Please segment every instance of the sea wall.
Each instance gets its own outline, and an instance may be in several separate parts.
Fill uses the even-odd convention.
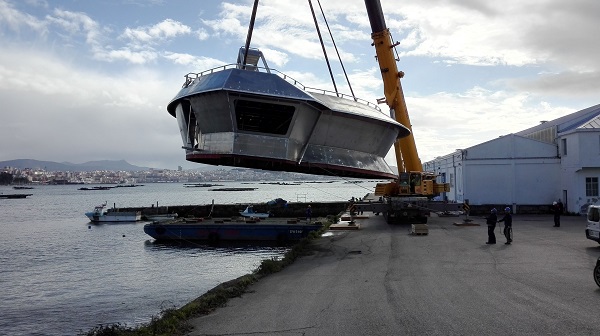
[[[151,205],[147,207],[141,207],[119,208],[118,211],[141,211],[143,215],[158,214],[177,213],[179,217],[230,217],[239,216],[239,212],[244,210],[248,204],[207,204],[203,205],[193,205],[161,206]],[[276,204],[272,205],[265,203],[252,204],[255,212],[271,212],[274,217],[301,218],[305,218],[308,205],[310,205],[313,218],[339,214],[347,208],[349,202],[311,202],[309,203],[296,203]]]
[[[119,211],[141,211],[143,215],[158,214],[177,213],[179,217],[221,217],[225,218],[230,217],[239,216],[239,212],[244,210],[248,204],[207,204],[202,205],[192,205],[160,206],[152,205],[145,207],[118,208]],[[294,202],[296,203],[278,204],[272,205],[265,203],[252,204],[255,212],[271,212],[274,217],[293,218],[305,218],[307,206],[311,204],[312,216],[313,218],[331,215],[337,215],[346,210],[349,204],[348,202]],[[546,205],[517,205],[511,207],[514,214],[551,214],[550,206]],[[493,205],[488,204],[484,205],[470,205],[470,215],[481,216],[489,214],[492,208],[496,208],[500,214],[507,205],[499,204]]]

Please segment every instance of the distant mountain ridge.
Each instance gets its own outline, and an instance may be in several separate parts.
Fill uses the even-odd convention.
[[[101,170],[118,171],[139,171],[148,170],[151,168],[145,167],[141,167],[130,164],[124,160],[109,160],[91,161],[79,164],[67,162],[63,162],[43,161],[31,159],[15,159],[17,160],[0,161],[0,168],[11,167],[22,169],[30,168],[31,169],[43,169],[47,171],[64,171],[81,172]]]

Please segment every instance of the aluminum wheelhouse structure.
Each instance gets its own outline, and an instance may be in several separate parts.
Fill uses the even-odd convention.
[[[410,134],[410,130],[381,111],[375,104],[347,95],[306,87],[288,76],[268,67],[263,55],[258,49],[249,49],[244,63],[245,48],[241,47],[236,63],[205,71],[186,75],[183,87],[167,107],[168,112],[177,119],[187,160],[206,164],[232,166],[314,174],[367,178],[393,178],[397,176],[383,159],[396,140]]]

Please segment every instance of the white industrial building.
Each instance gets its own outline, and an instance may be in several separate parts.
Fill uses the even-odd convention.
[[[546,206],[559,199],[565,204],[566,211],[579,213],[586,210],[588,204],[600,204],[599,191],[600,165],[600,105],[594,106],[513,134],[506,135],[435,159],[424,164],[424,170],[440,173],[439,182],[450,182],[450,191],[443,195],[448,201],[463,202],[467,199],[471,205],[509,205],[518,213],[520,207]]]

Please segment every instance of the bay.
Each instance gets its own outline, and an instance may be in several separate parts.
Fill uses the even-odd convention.
[[[143,223],[109,224],[91,224],[83,213],[104,202],[121,207],[165,206],[217,204],[240,204],[241,211],[247,203],[262,203],[279,197],[291,202],[343,201],[373,192],[377,181],[360,181],[352,184],[339,179],[325,182],[309,182],[278,184],[263,182],[212,182],[227,188],[257,188],[251,191],[227,192],[209,190],[214,188],[187,188],[182,183],[155,183],[133,188],[114,188],[107,190],[81,191],[78,185],[50,186],[37,186],[30,190],[15,190],[7,186],[0,186],[0,194],[25,193],[33,195],[25,199],[0,199],[0,285],[2,289],[0,304],[0,335],[77,335],[101,324],[121,323],[131,326],[146,322],[166,308],[180,307],[221,283],[251,272],[265,259],[282,256],[286,250],[280,247],[241,246],[216,248],[202,245],[178,246],[157,244],[143,232]]]

